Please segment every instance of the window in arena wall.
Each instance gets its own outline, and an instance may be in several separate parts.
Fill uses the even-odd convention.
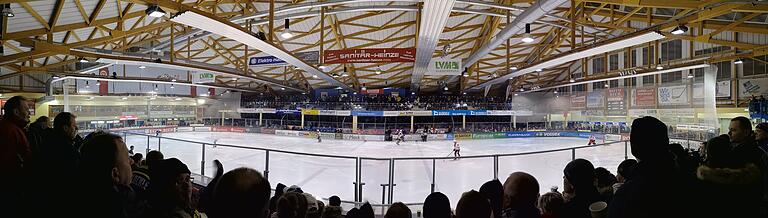
[[[619,55],[617,54],[611,54],[613,55],[609,55],[609,71],[618,70],[619,68]]]
[[[625,78],[624,81],[624,86],[636,86],[636,84],[637,78],[635,77],[631,77],[633,78]]]
[[[619,86],[619,80],[610,80],[609,83],[609,85],[611,88],[615,88]]]
[[[646,75],[648,76],[643,76],[643,83],[644,87],[646,85],[651,85],[655,84],[655,75]]]
[[[652,62],[650,61],[655,59],[655,57],[654,46],[650,46],[648,47],[643,47],[642,50],[642,65],[645,66],[649,65]],[[650,54],[650,58],[649,56]]]
[[[572,92],[582,92],[586,91],[586,85],[588,84],[578,84],[580,85],[575,85],[571,86],[572,88]]]
[[[714,63],[713,65],[717,66],[718,69],[716,79],[719,80],[727,80],[731,78],[732,69],[731,68],[731,64],[733,64],[729,61],[726,61],[722,62]],[[692,70],[694,75],[694,82],[703,82],[704,80],[704,69],[706,68],[698,68]]]
[[[682,41],[678,39],[679,40],[673,40],[661,43],[661,60],[664,61],[674,60],[681,59],[682,57]]]
[[[665,73],[661,74],[661,82],[662,84],[671,83],[676,83],[682,81],[682,71],[677,71],[675,72]]]
[[[761,75],[768,74],[768,68],[765,63],[768,62],[768,55],[763,55],[765,56],[761,56],[750,58],[746,58],[742,59],[743,61],[743,65],[742,63],[740,67],[742,70],[742,75],[744,76],[748,76]]]
[[[600,82],[596,82],[592,83],[592,88],[593,90],[604,89],[605,87],[606,81],[598,81]]]
[[[603,57],[600,57],[592,59],[592,75],[606,72],[605,65],[605,58]]]

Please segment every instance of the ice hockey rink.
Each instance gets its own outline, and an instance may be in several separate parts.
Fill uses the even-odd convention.
[[[433,179],[433,157],[446,157],[451,155],[452,141],[446,140],[423,142],[406,141],[397,146],[394,142],[337,140],[325,139],[319,144],[316,139],[248,133],[210,132],[164,133],[161,139],[138,135],[127,135],[127,145],[135,146],[134,152],[145,153],[148,143],[151,150],[160,149],[166,158],[175,157],[186,163],[193,173],[201,174],[202,147],[205,146],[205,175],[210,176],[214,173],[213,160],[217,159],[221,161],[226,171],[239,167],[249,167],[264,172],[266,151],[248,148],[261,148],[293,152],[328,155],[347,156],[351,158],[313,156],[273,151],[269,152],[269,181],[273,187],[278,183],[298,186],[319,198],[327,198],[333,194],[350,201],[354,199],[354,183],[356,179],[356,157],[362,157],[361,167],[362,199],[374,203],[382,203],[382,184],[389,184],[390,158],[424,157],[424,159],[394,159],[393,202],[422,202],[430,192]],[[615,174],[617,165],[624,159],[625,142],[618,142],[609,145],[580,149],[541,153],[498,157],[498,176],[502,183],[511,172],[521,171],[529,173],[538,178],[541,193],[545,193],[554,186],[562,187],[563,168],[573,157],[588,159],[597,167],[604,167]],[[434,160],[434,178],[435,190],[446,194],[453,203],[457,202],[463,192],[478,188],[485,182],[494,179],[494,157],[471,158]],[[562,149],[586,145],[588,139],[560,137],[460,140],[462,156],[506,154]],[[221,146],[202,145],[216,141]],[[226,145],[242,146],[247,148],[226,147]]]

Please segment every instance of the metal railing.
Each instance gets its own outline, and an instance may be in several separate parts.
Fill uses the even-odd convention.
[[[166,157],[175,157],[188,164],[191,170],[204,176],[214,170],[212,164],[206,164],[217,158],[231,170],[235,166],[244,166],[263,171],[264,176],[272,180],[274,184],[281,182],[285,184],[299,184],[303,189],[320,197],[336,195],[344,199],[355,199],[351,202],[370,202],[374,204],[388,205],[396,201],[409,202],[421,202],[431,192],[440,191],[446,194],[455,203],[464,191],[479,188],[482,183],[494,179],[499,179],[499,172],[510,173],[517,171],[525,171],[539,178],[542,187],[558,186],[561,182],[562,169],[571,160],[578,158],[585,158],[600,166],[613,169],[622,161],[630,157],[629,147],[627,141],[618,141],[599,144],[537,151],[501,154],[463,156],[459,158],[449,157],[368,157],[310,153],[269,148],[225,144],[216,142],[181,139],[139,133],[121,132],[128,145],[134,145],[135,149],[158,150],[164,153]],[[344,180],[351,182],[352,187],[346,188]]]

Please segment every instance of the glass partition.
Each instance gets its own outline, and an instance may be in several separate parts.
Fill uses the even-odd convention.
[[[271,151],[269,154],[269,180],[275,184],[282,183],[287,186],[296,185],[300,187],[304,191],[312,194],[316,197],[329,197],[333,195],[337,195],[342,199],[354,199],[354,186],[353,184],[356,180],[356,158],[345,158],[318,156],[314,156]]]
[[[499,180],[503,183],[510,174],[516,172],[525,172],[534,176],[539,183],[540,187],[539,192],[544,193],[548,192],[552,187],[557,186],[562,193],[562,184],[563,170],[572,157],[571,150],[564,150],[562,151],[558,151],[542,153],[510,156],[499,156],[498,159]]]
[[[450,202],[457,202],[463,193],[473,189],[478,191],[482,184],[494,178],[493,157],[478,157],[476,158],[446,159],[440,159],[436,160],[436,185],[435,190],[443,193],[449,198]],[[421,197],[425,198],[426,196]]]

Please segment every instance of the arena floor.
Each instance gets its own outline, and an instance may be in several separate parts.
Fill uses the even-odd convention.
[[[363,199],[375,203],[382,203],[382,184],[389,184],[389,158],[414,157],[447,157],[452,151],[452,141],[406,142],[396,146],[394,142],[333,140],[325,139],[319,144],[316,139],[259,134],[210,132],[166,133],[160,141],[160,148],[166,158],[175,157],[187,164],[192,172],[201,173],[202,144],[172,140],[173,138],[201,142],[212,142],[216,140],[221,144],[274,149],[297,152],[358,157],[387,158],[386,160],[362,160]],[[332,195],[338,195],[344,200],[354,200],[355,159],[320,157],[274,152],[269,152],[269,179],[273,187],[279,182],[288,185],[296,185],[319,198],[326,198]],[[493,157],[435,160],[435,190],[445,193],[454,205],[463,192],[473,189],[478,190],[483,183],[494,178]],[[562,187],[562,169],[571,159],[571,150],[529,155],[499,157],[499,178],[503,181],[510,172],[521,171],[528,172],[539,180],[541,193],[545,193],[553,186]],[[585,145],[588,140],[581,138],[515,138],[507,139],[460,140],[462,156],[528,152],[566,148]],[[433,163],[432,159],[418,160],[395,160],[394,189],[393,202],[421,203],[430,192]],[[242,165],[263,171],[265,167],[265,152],[260,150],[205,145],[205,175],[214,173],[213,160],[219,159],[227,171]],[[624,158],[624,142],[603,146],[576,150],[575,157],[588,159],[597,167],[603,167],[615,173],[617,166]],[[128,135],[126,144],[135,146],[135,151],[144,153],[148,143],[147,136]],[[153,137],[149,141],[150,149],[158,149],[158,139]]]

